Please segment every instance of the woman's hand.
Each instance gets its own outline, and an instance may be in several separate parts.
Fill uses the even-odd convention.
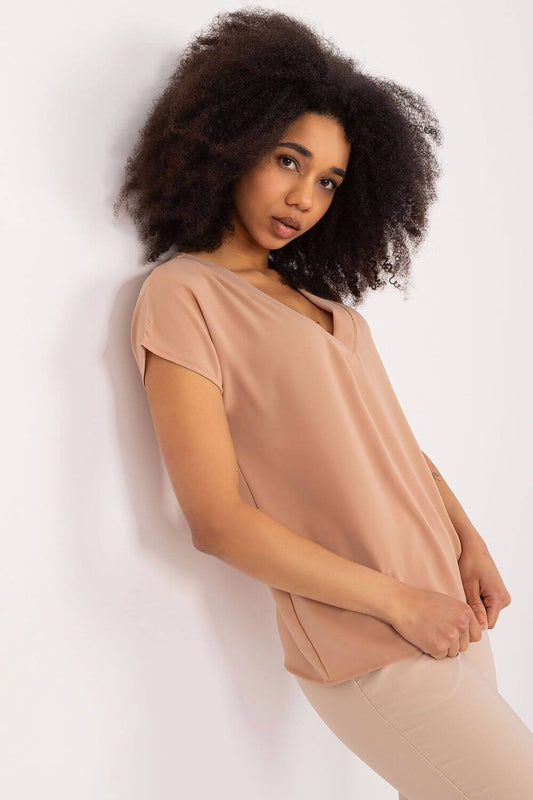
[[[511,597],[505,586],[497,568],[481,536],[477,535],[462,542],[462,553],[458,561],[463,585],[468,603],[482,627],[494,628],[500,610],[510,604]]]
[[[404,583],[399,582],[392,613],[388,621],[401,635],[425,653],[437,659],[457,656],[459,652],[466,650],[471,642],[481,641],[482,630],[470,605],[466,602],[436,591],[419,589]]]

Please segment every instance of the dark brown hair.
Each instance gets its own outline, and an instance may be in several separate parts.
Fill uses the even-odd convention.
[[[408,288],[411,254],[425,236],[428,207],[435,198],[435,181],[441,171],[433,150],[441,141],[440,127],[427,101],[414,92],[390,80],[364,74],[355,60],[340,53],[336,45],[301,21],[280,12],[256,7],[247,8],[219,14],[186,47],[165,87],[153,104],[124,170],[124,181],[114,206],[115,214],[124,202],[143,242],[145,261],[153,262],[171,249],[187,251],[214,251],[233,231],[231,220],[234,212],[232,189],[237,179],[276,146],[282,133],[299,115],[310,111],[335,118],[342,126],[352,147],[346,176],[325,215],[309,231],[268,254],[269,263],[293,289],[300,287],[334,300],[344,295],[359,299],[367,288],[378,289],[389,281],[404,291]]]

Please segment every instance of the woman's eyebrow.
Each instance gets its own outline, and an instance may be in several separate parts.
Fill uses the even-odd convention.
[[[313,155],[309,149],[302,145],[298,143],[294,142],[280,142],[277,146],[285,146],[293,149],[298,152],[302,155],[307,158],[312,158]],[[336,167],[331,167],[330,170],[334,173],[344,178],[346,176],[346,172],[340,168]]]

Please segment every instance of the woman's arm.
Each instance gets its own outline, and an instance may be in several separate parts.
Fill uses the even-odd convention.
[[[480,624],[487,624],[490,629],[494,628],[500,611],[511,603],[511,597],[491,556],[484,540],[473,526],[453,493],[429,458],[424,454],[440,492],[452,523],[461,540],[462,550],[458,563],[467,601],[474,612]]]
[[[197,547],[267,584],[294,594],[314,599],[324,603],[371,615],[391,624],[401,602],[402,590],[406,585],[393,577],[345,558],[302,536],[262,511],[241,502],[226,508],[225,514],[204,536]]]
[[[473,525],[456,497],[434,464],[424,452],[423,454],[428,464],[442,498],[451,521],[463,545],[475,542],[478,544],[484,543],[484,541]]]
[[[238,467],[221,393],[213,382],[191,370],[148,352],[145,383],[155,432],[176,497],[190,526],[194,545],[197,549],[212,555],[268,585],[331,605],[367,614],[391,623],[409,587],[398,579],[345,558],[300,535],[262,511],[245,503],[240,496]]]

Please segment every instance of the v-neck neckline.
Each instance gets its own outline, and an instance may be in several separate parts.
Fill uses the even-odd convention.
[[[179,258],[183,257],[191,259],[207,266],[247,289],[260,295],[267,300],[286,310],[289,314],[295,315],[306,324],[306,322],[319,327],[322,333],[331,340],[342,344],[353,352],[355,348],[355,326],[354,321],[347,308],[340,303],[314,294],[303,288],[296,289],[312,303],[323,310],[330,311],[332,315],[333,333],[329,332],[319,323],[260,289],[246,280],[230,269],[198,257],[184,251],[180,251],[175,255]]]

